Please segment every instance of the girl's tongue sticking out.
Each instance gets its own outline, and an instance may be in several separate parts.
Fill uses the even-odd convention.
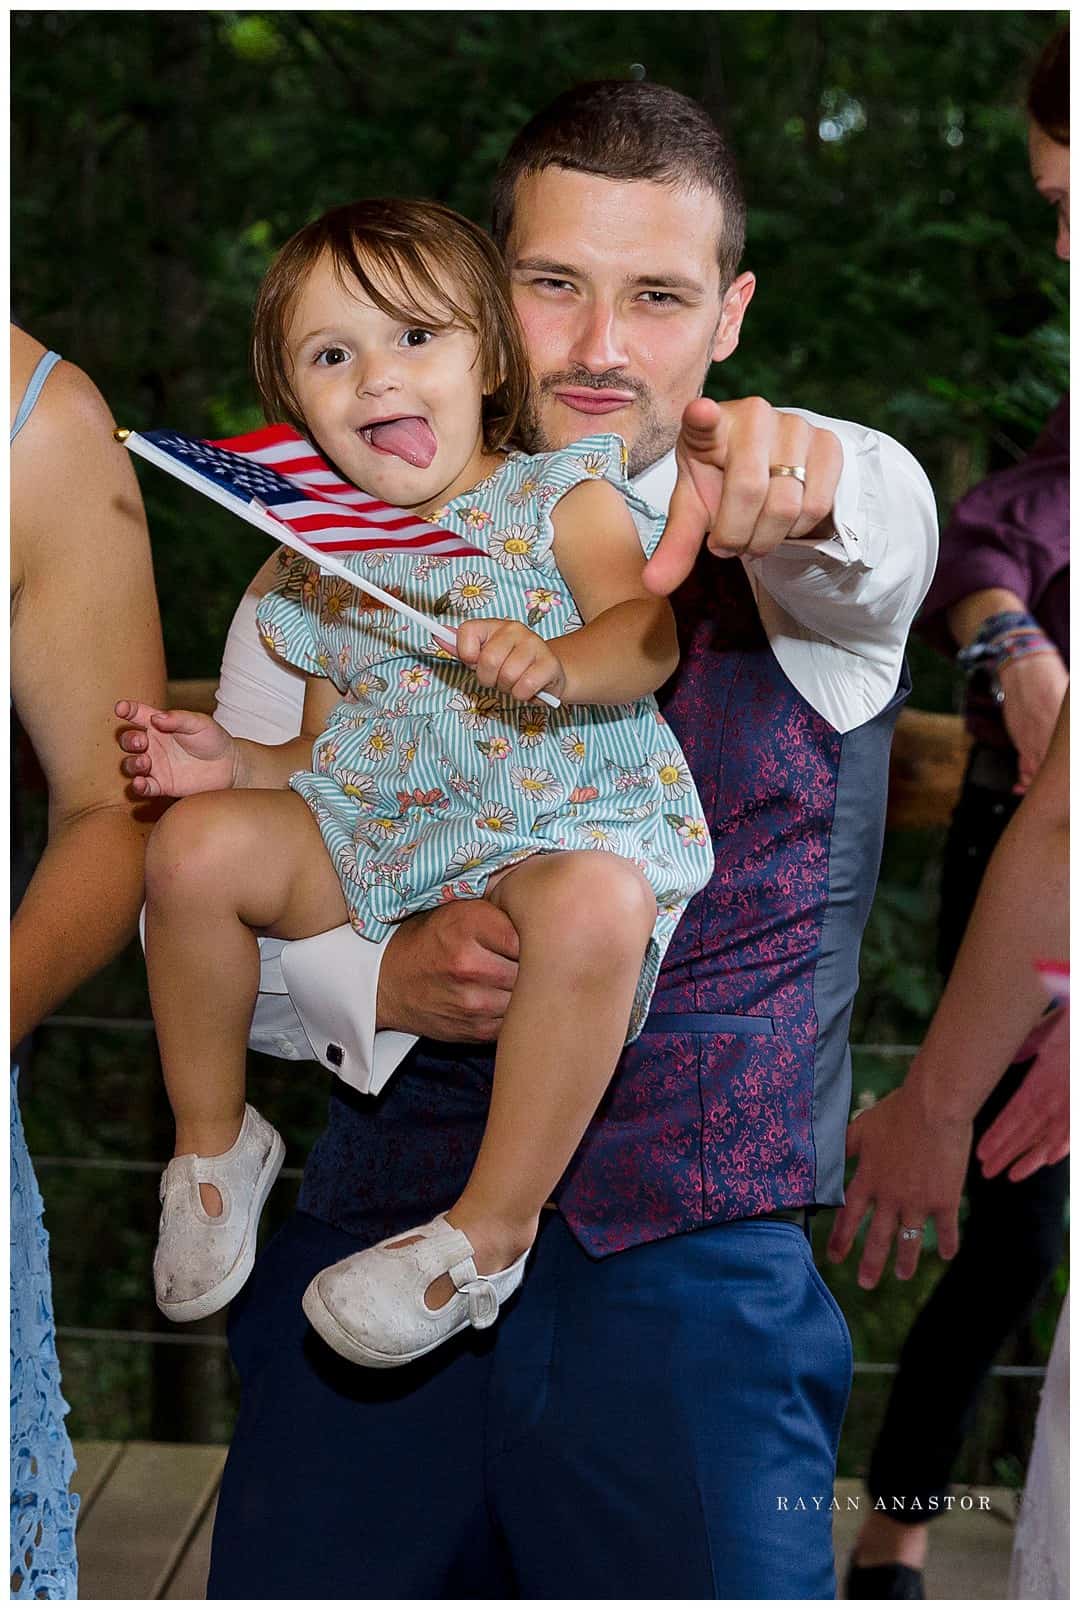
[[[435,456],[437,445],[433,432],[426,421],[418,416],[404,416],[362,427],[361,435],[377,451],[397,456],[416,468],[427,468]]]

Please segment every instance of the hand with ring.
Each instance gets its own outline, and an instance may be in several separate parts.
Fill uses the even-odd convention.
[[[838,1263],[848,1256],[862,1221],[869,1216],[858,1272],[859,1286],[869,1290],[878,1284],[895,1241],[895,1274],[902,1281],[911,1278],[918,1266],[928,1219],[935,1221],[939,1254],[950,1259],[959,1247],[959,1205],[971,1148],[972,1126],[970,1120],[948,1119],[924,1106],[919,1085],[908,1082],[859,1114],[848,1127],[847,1152],[859,1162],[847,1189],[845,1206],[838,1211],[827,1248],[830,1259]]]
[[[814,427],[799,416],[775,409],[759,397],[720,403],[701,397],[686,407],[676,448],[678,475],[664,534],[644,573],[647,587],[657,594],[670,594],[689,573],[707,535],[709,551],[717,556],[761,558],[782,542],[828,533],[843,461],[842,447],[834,432]]]

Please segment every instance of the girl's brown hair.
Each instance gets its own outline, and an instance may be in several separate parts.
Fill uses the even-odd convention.
[[[300,289],[317,261],[326,256],[343,282],[355,281],[364,296],[389,317],[439,330],[460,325],[477,335],[484,393],[483,430],[485,447],[495,451],[513,438],[527,398],[530,380],[524,344],[511,306],[507,276],[494,244],[476,224],[436,202],[380,198],[359,201],[331,210],[304,227],[284,244],[264,277],[257,299],[251,345],[252,366],[260,400],[268,421],[286,420],[301,430],[307,429],[291,381],[286,332]]]

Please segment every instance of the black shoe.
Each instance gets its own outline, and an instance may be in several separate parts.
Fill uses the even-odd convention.
[[[849,1600],[924,1600],[926,1596],[922,1571],[900,1563],[892,1563],[873,1566],[860,1566],[852,1559],[849,1566],[845,1583],[845,1598]]]

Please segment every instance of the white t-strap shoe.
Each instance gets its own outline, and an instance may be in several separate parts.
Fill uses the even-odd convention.
[[[528,1250],[504,1270],[483,1276],[476,1271],[473,1248],[467,1236],[439,1215],[426,1225],[391,1237],[320,1272],[309,1285],[303,1299],[303,1310],[314,1329],[335,1352],[359,1365],[387,1369],[414,1361],[469,1326],[482,1330],[494,1324],[501,1304],[521,1285]],[[424,1297],[433,1280],[448,1274],[456,1291],[442,1307],[430,1309]],[[403,1247],[395,1244],[414,1236],[420,1238]]]
[[[191,1322],[223,1309],[244,1285],[254,1264],[258,1223],[265,1202],[284,1160],[285,1148],[279,1133],[251,1106],[247,1104],[240,1133],[229,1151],[209,1158],[190,1153],[173,1158],[163,1173],[159,1192],[162,1208],[154,1266],[155,1295],[160,1312],[174,1322]],[[206,1212],[200,1197],[199,1184],[214,1185],[222,1198],[222,1212],[217,1217]]]

